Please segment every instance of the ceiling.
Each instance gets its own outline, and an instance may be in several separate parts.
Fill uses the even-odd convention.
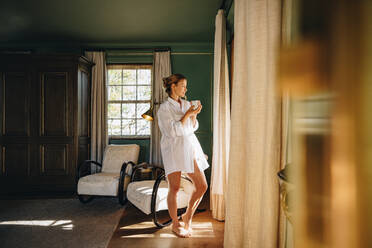
[[[0,43],[21,42],[60,42],[66,41],[70,42],[91,43],[108,42],[112,43],[161,42],[211,42],[214,38],[214,22],[217,11],[223,1],[218,0],[89,0],[0,0]]]

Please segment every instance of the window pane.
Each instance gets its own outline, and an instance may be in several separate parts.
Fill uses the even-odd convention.
[[[122,104],[122,118],[135,118],[135,104],[133,103],[129,103],[131,104]]]
[[[151,70],[149,69],[139,69],[138,72],[138,84],[147,84],[151,85]]]
[[[147,121],[143,119],[138,119],[137,122],[137,135],[150,135],[151,131],[151,127],[150,126],[151,122]]]
[[[123,99],[121,100],[136,100],[136,86],[123,86]]]
[[[112,69],[108,70],[108,79],[109,85],[120,85],[122,84],[121,79],[121,74],[122,70],[120,69]]]
[[[108,86],[108,100],[110,101],[117,100],[121,100],[121,96],[122,86]]]
[[[121,120],[118,120],[108,119],[108,134],[111,135],[121,135]]]
[[[151,86],[138,86],[138,100],[150,100],[151,98]]]
[[[135,119],[131,119],[129,120],[123,120],[122,133],[124,135],[134,135],[136,134]]]
[[[120,105],[122,104],[118,103],[120,104],[114,103],[109,103],[108,106],[108,114],[107,112],[108,118],[119,118],[119,120],[121,116],[120,115]]]
[[[137,106],[137,114],[136,118],[140,118],[138,119],[143,118],[140,116],[146,112],[146,111],[150,109],[150,103],[138,103]]]
[[[120,66],[116,66],[115,69],[108,69],[108,84],[107,88],[108,94],[107,117],[107,122],[108,134],[111,136],[120,136],[151,135],[151,122],[142,119],[141,115],[150,109],[151,104],[150,103],[152,91],[151,81],[152,73],[152,69],[148,68],[134,69],[137,67],[128,67],[120,69]],[[142,101],[146,103],[139,103],[136,101]],[[126,101],[130,101],[132,103],[126,103]]]
[[[124,69],[123,72],[123,84],[129,84],[136,85],[136,69]]]

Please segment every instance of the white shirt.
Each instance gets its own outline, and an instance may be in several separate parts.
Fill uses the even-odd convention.
[[[194,173],[194,166],[193,161],[196,160],[200,171],[207,169],[209,165],[205,157],[204,153],[198,140],[193,131],[198,130],[199,124],[197,120],[194,128],[191,118],[188,118],[184,126],[183,125],[180,120],[191,106],[190,102],[181,99],[181,104],[168,96],[168,99],[161,104],[157,114],[157,119],[160,130],[162,134],[160,145],[161,145],[161,152],[164,165],[165,173],[167,175],[173,172],[179,171],[187,173]]]

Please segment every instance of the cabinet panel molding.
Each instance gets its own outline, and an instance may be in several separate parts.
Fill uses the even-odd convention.
[[[30,158],[29,145],[25,144],[14,144],[8,145],[3,147],[2,151],[3,175],[13,178],[26,177],[30,175]]]
[[[41,126],[40,135],[53,136],[67,136],[69,132],[68,128],[69,118],[68,109],[69,111],[68,92],[68,72],[48,72],[41,74],[41,96],[40,100],[41,110]]]
[[[2,113],[3,125],[2,131],[3,135],[18,136],[26,136],[30,135],[30,117],[29,119],[30,111],[30,99],[29,95],[30,89],[30,76],[28,72],[10,72],[8,73],[4,73],[3,80],[3,93],[2,100],[3,109]]]
[[[68,175],[68,166],[67,162],[69,161],[68,158],[68,145],[59,145],[49,144],[47,145],[41,145],[40,147],[41,153],[40,151],[41,157],[41,174],[44,175],[48,176],[48,175],[52,176],[57,175]]]

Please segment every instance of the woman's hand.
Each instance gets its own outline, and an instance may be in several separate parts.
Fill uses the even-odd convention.
[[[198,115],[201,111],[202,107],[201,103],[196,110],[195,108],[194,110],[194,106],[191,106],[187,111],[183,117],[182,117],[180,121],[181,121],[184,126],[186,122],[186,121],[189,117],[192,118],[193,122],[193,125],[195,125],[197,113]]]
[[[199,114],[201,111],[202,107],[201,103],[196,110],[197,110],[196,114]]]
[[[184,114],[190,116],[195,116],[201,112],[202,107],[201,103],[195,110],[194,107],[195,106],[190,106],[190,107],[186,113]]]

